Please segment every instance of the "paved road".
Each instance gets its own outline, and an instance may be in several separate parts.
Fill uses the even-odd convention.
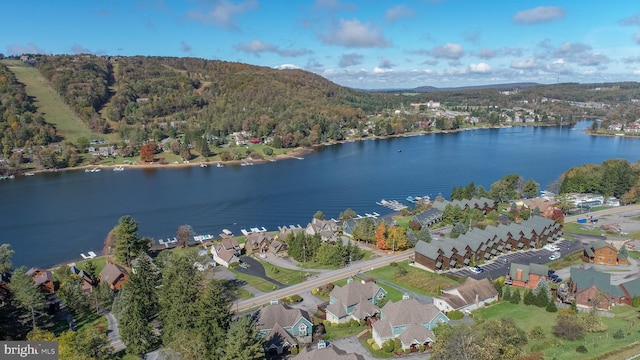
[[[115,353],[125,349],[126,347],[124,343],[122,342],[119,334],[118,323],[114,315],[110,311],[106,310],[102,310],[102,313],[106,318],[108,322],[108,339]]]
[[[348,268],[341,269],[325,272],[311,277],[305,282],[287,287],[267,294],[262,295],[246,300],[242,300],[235,303],[233,309],[239,312],[267,303],[271,300],[280,298],[310,290],[330,282],[333,282],[359,273],[388,265],[391,262],[396,262],[408,259],[414,255],[413,249],[371,260],[355,262]]]

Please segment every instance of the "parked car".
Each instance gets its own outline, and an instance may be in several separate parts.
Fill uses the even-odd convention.
[[[559,259],[560,258],[560,254],[558,253],[553,253],[553,254],[549,256],[549,260],[554,261]]]
[[[558,277],[557,277],[551,281],[555,282],[553,283],[559,283],[563,281],[563,279]]]
[[[555,274],[555,270],[551,269],[548,270],[548,275],[546,276],[551,277]]]
[[[551,244],[548,244],[544,245],[543,249],[545,249],[549,251],[555,252],[560,250],[560,249],[557,245]]]
[[[478,266],[474,266],[474,268],[477,272],[478,273],[483,273],[485,270],[482,268]]]

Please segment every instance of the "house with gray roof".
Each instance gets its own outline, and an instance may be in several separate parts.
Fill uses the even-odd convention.
[[[323,340],[320,340],[315,347],[308,346],[303,348],[298,355],[293,358],[295,360],[364,360],[363,356],[355,353],[348,353]]]
[[[372,337],[375,343],[381,347],[385,341],[396,338],[400,339],[403,349],[415,349],[422,345],[429,348],[436,340],[432,331],[439,323],[449,323],[448,317],[443,313],[433,304],[422,304],[415,299],[405,298],[397,302],[388,302],[381,310],[380,319],[372,324]]]
[[[627,303],[631,300],[626,297],[623,287],[611,284],[611,275],[608,273],[601,272],[592,267],[587,268],[577,267],[570,268],[570,280],[568,284],[568,292],[569,296],[562,301],[570,303],[575,300],[577,306],[607,310],[612,306]],[[629,287],[633,288],[634,283],[628,283]]]
[[[344,323],[354,319],[359,321],[365,320],[378,314],[381,310],[375,305],[380,301],[386,297],[386,291],[382,288],[372,281],[355,281],[349,277],[347,284],[341,288],[337,286],[331,291],[330,296],[329,304],[326,308],[326,319],[333,323]]]
[[[327,242],[332,242],[337,240],[338,229],[337,222],[333,220],[324,220],[313,218],[312,222],[308,224],[305,229],[305,233],[310,236],[319,235],[322,241]]]
[[[561,226],[554,221],[537,216],[532,217],[520,223],[512,223],[508,225],[488,226],[484,229],[476,228],[470,230],[456,239],[445,238],[441,239],[434,239],[429,243],[420,240],[415,247],[415,262],[431,270],[441,270],[480,263],[505,252],[541,247],[549,241],[555,241],[561,233]]]
[[[269,353],[281,354],[286,353],[293,347],[298,347],[310,343],[312,339],[313,328],[313,324],[309,315],[306,311],[300,309],[290,308],[285,304],[276,303],[266,306],[259,310],[256,325],[259,331],[259,336],[263,339],[266,352]]]
[[[441,295],[434,297],[434,305],[441,311],[445,313],[455,310],[466,312],[471,311],[498,300],[498,292],[487,278],[477,280],[468,276],[464,283],[443,289]]]
[[[428,227],[432,225],[441,221],[442,219],[442,211],[436,208],[432,207],[415,215],[412,220],[420,223],[422,227]]]

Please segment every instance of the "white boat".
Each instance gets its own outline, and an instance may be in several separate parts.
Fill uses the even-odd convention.
[[[124,166],[117,166],[112,170],[115,171],[124,171]]]
[[[202,168],[208,167],[208,165],[204,163],[201,163],[200,166]]]
[[[227,235],[230,236],[234,235],[233,234],[230,230],[226,229],[223,229],[222,232]]]
[[[35,174],[31,172],[28,172],[24,173],[24,176],[34,176]]]
[[[215,166],[219,168],[220,168],[225,166],[219,163]]]

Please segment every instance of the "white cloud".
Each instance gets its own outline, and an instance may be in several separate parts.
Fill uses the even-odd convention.
[[[438,58],[443,58],[457,60],[461,58],[464,54],[464,49],[461,45],[452,43],[448,43],[442,46],[437,46],[432,49],[431,53],[433,57]]]
[[[384,69],[390,69],[394,67],[395,66],[388,58],[382,57],[378,66],[379,68]]]
[[[413,10],[407,7],[403,4],[401,4],[386,10],[386,21],[390,22],[394,22],[404,18],[409,18],[414,16],[415,14]]]
[[[73,54],[92,54],[93,52],[89,49],[84,47],[79,44],[76,43],[72,45],[71,49]]]
[[[233,30],[237,30],[236,20],[236,16],[245,12],[259,8],[257,0],[248,0],[237,4],[227,0],[215,0],[213,6],[210,10],[204,10],[200,9],[187,12],[187,18],[201,22],[208,25],[212,23],[221,28]]]
[[[349,20],[341,19],[339,24],[331,33],[323,35],[322,38],[323,42],[327,44],[339,45],[347,47],[360,47],[364,48],[385,47],[389,46],[392,43],[384,37],[379,27],[369,24],[360,23],[357,19]]]
[[[475,73],[487,73],[491,72],[491,67],[489,64],[482,62],[483,63],[474,64],[470,64],[469,69],[470,72]]]
[[[281,70],[288,69],[302,69],[298,66],[293,64],[283,64],[276,66],[273,68]]]
[[[268,52],[272,52],[284,57],[295,57],[312,53],[312,51],[307,49],[281,49],[275,45],[263,42],[259,40],[254,40],[249,43],[242,43],[236,45],[236,49],[240,51],[253,54],[259,57],[261,53]]]
[[[528,24],[526,25],[534,24],[545,23],[564,18],[566,11],[562,8],[550,6],[546,7],[542,6],[537,8],[521,11],[515,14],[512,19],[514,23],[521,24]]]
[[[510,67],[514,69],[533,69],[538,67],[539,65],[535,60],[531,59],[526,59],[522,60],[515,60],[511,62]]]
[[[619,22],[620,24],[629,26],[630,25],[640,25],[640,13],[636,13],[631,16],[626,18],[620,19]]]
[[[373,69],[373,73],[376,74],[384,73],[393,71],[393,70],[389,68],[385,68],[377,66]]]

